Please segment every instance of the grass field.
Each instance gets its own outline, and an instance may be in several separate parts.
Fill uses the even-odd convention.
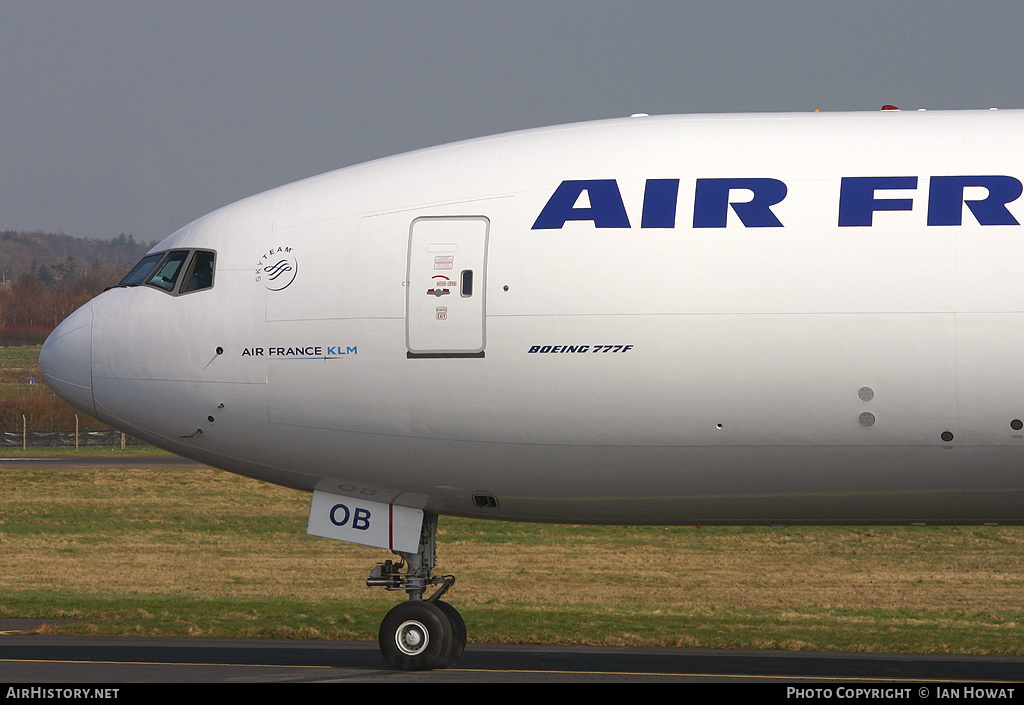
[[[75,430],[77,421],[81,430],[93,430],[107,428],[98,421],[74,409],[56,396],[43,380],[38,361],[40,346],[0,347],[0,431],[20,434],[25,423],[29,432],[70,431]]]
[[[438,571],[459,578],[447,598],[465,615],[471,641],[942,653],[1024,654],[1024,614],[1020,597],[1024,580],[1024,530],[1011,527],[792,528],[594,527],[499,523],[441,517]],[[375,639],[380,618],[403,595],[365,587],[364,581],[373,565],[392,556],[385,551],[334,542],[304,534],[309,495],[212,470],[4,468],[0,484],[0,616],[63,618],[79,620],[52,632],[109,635],[193,635],[283,638]]]
[[[0,399],[7,399],[28,392],[28,382],[30,378],[35,379],[37,384],[41,389],[45,388],[38,363],[39,346],[24,346],[22,347],[0,347]]]
[[[42,346],[15,346],[13,347],[0,347],[0,383],[5,384],[15,383],[22,384],[26,382],[28,376],[40,377],[38,362],[39,352]]]

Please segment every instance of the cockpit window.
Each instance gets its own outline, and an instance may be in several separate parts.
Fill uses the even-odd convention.
[[[212,287],[213,283],[214,261],[214,253],[207,251],[196,251],[193,257],[180,292],[184,293]]]
[[[146,283],[159,287],[167,291],[173,291],[176,282],[183,265],[189,253],[186,249],[178,251],[171,251],[164,260],[157,268],[154,274],[150,277]]]
[[[157,265],[164,258],[164,253],[146,255],[119,283],[117,286],[121,287],[126,286],[137,286],[143,283]]]
[[[146,255],[117,286],[122,287],[138,286],[144,284],[156,287],[173,294],[186,293],[207,289],[213,286],[215,263],[215,253],[211,251],[185,249]]]

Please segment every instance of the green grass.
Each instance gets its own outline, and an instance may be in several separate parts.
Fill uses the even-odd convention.
[[[5,397],[25,391],[29,387],[28,382],[29,378],[34,378],[38,387],[45,388],[38,362],[40,346],[25,346],[23,347],[0,347],[0,397]]]
[[[522,604],[495,599],[484,603],[458,604],[474,643],[555,643],[559,644],[927,653],[1020,654],[1021,614],[999,615],[981,612],[941,610],[831,610],[809,607],[799,611],[733,607],[669,608],[644,605],[619,606]],[[0,616],[75,620],[70,624],[43,630],[52,634],[116,636],[195,636],[251,638],[375,640],[379,623],[394,601],[367,591],[367,598],[233,597],[130,594],[77,594],[57,592],[0,590]]]
[[[455,574],[458,581],[446,597],[465,617],[472,642],[546,643],[1021,655],[1024,651],[1024,610],[1019,603],[1024,580],[1024,530],[1014,527],[802,527],[780,530],[766,528],[618,527],[522,524],[441,517],[438,572]],[[305,535],[309,496],[211,469],[62,468],[41,463],[28,468],[4,468],[0,480],[0,616],[76,620],[44,631],[66,634],[355,639],[375,639],[380,619],[403,595],[364,586],[371,567],[392,556],[385,551]]]
[[[14,458],[19,457],[48,458],[102,457],[119,458],[148,457],[178,457],[173,454],[152,446],[127,446],[123,450],[119,447],[83,446],[76,452],[73,447],[29,447],[25,449],[18,447],[0,447],[0,458]]]
[[[74,620],[72,624],[45,630],[49,633],[74,635],[127,636],[183,636],[187,635],[237,638],[328,639],[361,640],[375,639],[383,605],[372,600],[304,600],[286,597],[264,598],[233,598],[199,597],[188,600],[188,609],[182,609],[182,597],[162,595],[66,595],[35,591],[17,592],[0,591],[0,616],[32,617]]]
[[[0,347],[0,368],[5,369],[23,369],[38,368],[38,359],[41,346],[13,346],[9,347]]]

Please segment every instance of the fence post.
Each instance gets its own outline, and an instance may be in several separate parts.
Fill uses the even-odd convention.
[[[27,420],[26,415],[23,414],[23,451],[27,449]]]
[[[77,453],[79,449],[79,418],[77,414],[75,415],[76,423],[75,441],[76,453]]]
[[[121,450],[125,450],[125,435],[122,431],[121,436]]]

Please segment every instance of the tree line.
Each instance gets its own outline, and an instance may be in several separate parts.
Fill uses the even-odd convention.
[[[13,346],[41,344],[49,333],[69,314],[108,287],[116,284],[153,245],[124,234],[110,240],[75,238],[59,233],[1,231],[0,236],[0,347],[10,349],[2,354],[6,363],[0,366],[0,431],[18,434],[25,428],[31,432],[105,429],[103,424],[77,411],[61,400],[43,383],[35,355],[14,350]]]
[[[48,334],[69,314],[108,287],[116,284],[153,244],[136,241],[132,235],[122,234],[111,240],[76,238],[61,234],[2,231],[0,235],[0,346],[41,344]]]

